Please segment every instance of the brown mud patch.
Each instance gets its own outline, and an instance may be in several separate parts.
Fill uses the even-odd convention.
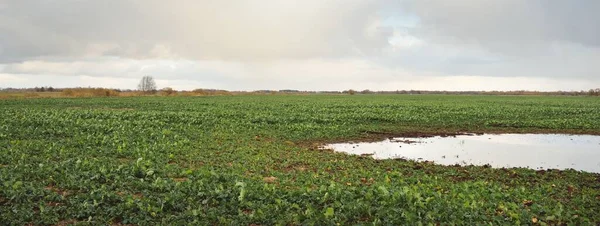
[[[46,190],[51,191],[60,195],[64,197],[71,195],[73,192],[63,189],[58,188],[53,185],[49,185],[45,187],[44,186],[44,190]]]
[[[115,194],[121,197],[126,197],[130,195],[133,199],[141,199],[143,198],[143,194],[139,192],[134,193],[130,192],[120,191],[116,191]]]
[[[109,225],[114,226],[130,226],[135,224],[125,224],[121,221],[123,221],[123,219],[119,217],[120,218],[113,219],[110,223]]]
[[[269,177],[265,177],[263,178],[263,182],[268,183],[275,183],[278,179],[278,178],[271,176]]]
[[[176,182],[183,182],[188,181],[188,178],[182,177],[178,177],[180,178],[171,178]]]
[[[362,136],[342,138],[332,139],[323,139],[311,140],[296,142],[299,146],[307,148],[314,150],[323,151],[328,151],[325,149],[321,149],[321,147],[327,144],[334,143],[350,143],[371,142],[375,142],[399,137],[408,138],[428,138],[438,136],[445,137],[449,137],[461,135],[478,135],[481,133],[454,132],[439,131],[425,132],[389,132],[367,131],[363,131]]]
[[[74,219],[70,219],[68,220],[62,220],[58,222],[58,223],[54,225],[57,226],[61,226],[74,225],[78,223],[80,221],[78,221]]]
[[[321,149],[322,146],[333,143],[349,143],[372,142],[376,142],[394,138],[429,138],[438,136],[443,137],[452,137],[468,135],[477,136],[487,134],[560,134],[583,135],[600,135],[600,131],[596,130],[566,129],[553,129],[531,128],[488,128],[466,129],[446,129],[424,128],[415,128],[409,127],[407,128],[399,128],[399,130],[406,130],[401,132],[379,131],[366,130],[362,131],[360,135],[349,137],[345,137],[330,139],[317,139],[300,141],[294,142],[299,146],[313,150],[322,151],[329,151],[326,149]]]
[[[142,199],[143,198],[143,194],[139,192],[136,193],[135,192],[132,196],[134,197],[132,198],[138,199]]]
[[[45,206],[55,207],[62,206],[65,204],[58,202],[49,202],[45,203],[47,205]]]
[[[117,158],[117,161],[120,163],[126,163],[132,161],[132,159],[126,158]]]

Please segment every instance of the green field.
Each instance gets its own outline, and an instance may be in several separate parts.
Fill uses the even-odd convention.
[[[574,133],[600,134],[600,98],[585,97],[402,95],[250,95],[211,97],[171,97],[16,99],[0,100],[0,224],[19,225],[77,224],[198,225],[303,225],[365,224],[374,225],[463,224],[470,225],[495,224],[562,224],[591,225],[600,224],[600,174],[572,171],[537,171],[529,169],[495,169],[476,166],[452,167],[401,160],[380,160],[319,150],[318,145],[331,141],[374,140],[400,134],[438,134],[460,132]]]

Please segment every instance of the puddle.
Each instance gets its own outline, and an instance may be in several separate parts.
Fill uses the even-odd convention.
[[[364,155],[370,155],[377,159],[401,158],[421,161],[433,161],[437,164],[450,165],[484,165],[488,164],[496,168],[505,168],[518,167],[537,169],[572,169],[600,173],[600,136],[584,135],[544,134],[487,134],[483,135],[459,135],[455,137],[399,138],[388,139],[380,142],[364,143],[351,143],[329,144],[322,148],[351,154]]]

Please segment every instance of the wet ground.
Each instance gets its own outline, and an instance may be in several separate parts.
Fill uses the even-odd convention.
[[[422,161],[433,161],[438,164],[449,165],[489,165],[497,168],[508,167],[520,167],[536,169],[571,169],[600,173],[600,136],[584,135],[544,134],[485,134],[483,135],[460,135],[447,137],[407,138],[393,138],[378,142],[344,143],[326,145],[324,148],[351,154],[364,155],[371,155],[377,159],[400,158]]]

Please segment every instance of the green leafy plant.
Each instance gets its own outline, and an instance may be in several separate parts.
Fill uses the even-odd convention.
[[[304,225],[365,224],[388,225],[446,224],[493,225],[537,224],[558,225],[562,224],[591,225],[600,223],[600,183],[598,174],[568,170],[537,171],[523,168],[499,169],[474,166],[455,167],[401,160],[378,160],[316,149],[325,142],[360,140],[376,140],[396,135],[440,134],[462,132],[573,133],[600,134],[600,101],[585,97],[406,95],[249,95],[225,96],[194,97],[70,98],[0,100],[0,220],[9,225],[127,224],[148,225],[162,224],[229,225]]]

